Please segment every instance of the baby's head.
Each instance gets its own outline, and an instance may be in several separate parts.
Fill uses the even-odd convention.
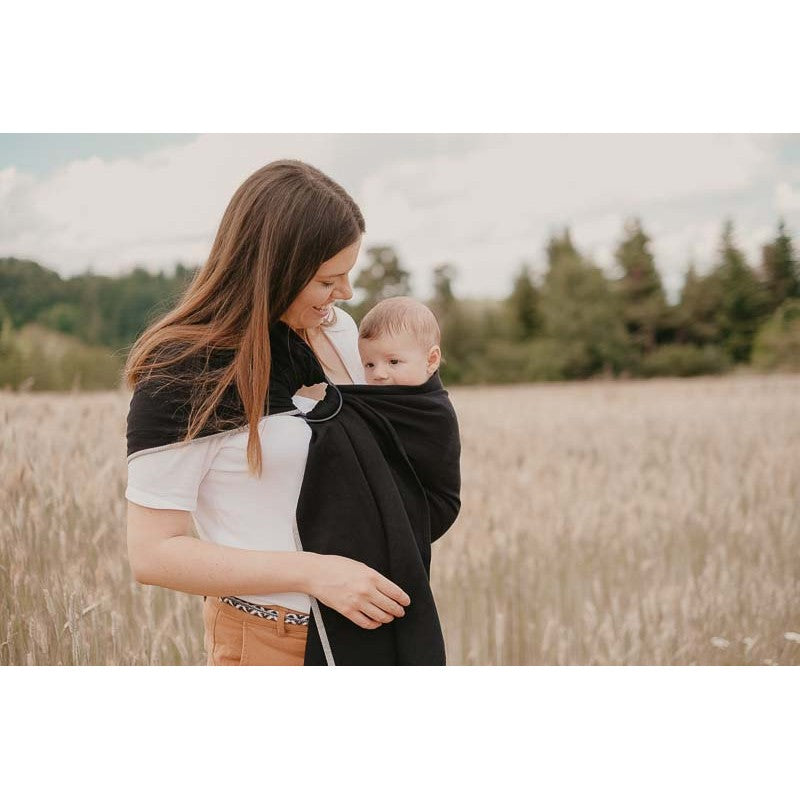
[[[393,297],[381,301],[366,314],[359,327],[359,351],[368,385],[421,385],[438,369],[441,361],[440,330],[434,314],[422,303],[410,297]]]

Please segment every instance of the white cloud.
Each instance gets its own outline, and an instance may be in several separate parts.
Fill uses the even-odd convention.
[[[522,259],[543,268],[545,238],[560,226],[571,224],[575,243],[609,271],[625,218],[638,213],[652,237],[658,265],[673,295],[678,289],[690,255],[702,266],[713,258],[723,218],[733,216],[739,241],[752,259],[775,226],[776,211],[800,217],[800,196],[793,176],[777,157],[786,137],[763,135],[430,135],[210,135],[135,158],[79,160],[39,179],[11,169],[0,171],[0,254],[33,258],[68,275],[92,266],[99,272],[117,273],[139,263],[155,268],[205,260],[224,207],[238,184],[256,168],[276,158],[297,157],[314,164],[343,184],[359,203],[368,223],[364,250],[372,244],[394,244],[413,275],[417,293],[427,295],[432,266],[447,259],[459,268],[458,290],[469,295],[503,295]]]
[[[458,289],[470,294],[506,292],[510,276],[522,259],[532,259],[542,267],[545,239],[556,229],[570,223],[576,244],[612,272],[614,252],[626,218],[638,213],[654,239],[653,245],[669,287],[679,287],[690,253],[702,262],[713,258],[723,219],[741,195],[753,195],[763,181],[773,180],[778,168],[773,136],[687,135],[625,135],[571,135],[499,136],[492,144],[458,158],[443,156],[391,164],[372,173],[362,187],[362,198],[371,233],[396,243],[423,278],[433,262],[449,257],[462,271]]]
[[[792,213],[800,211],[800,186],[795,187],[786,181],[782,181],[775,187],[774,204],[776,211],[783,214]]]
[[[124,158],[106,161],[96,157],[75,161],[39,180],[13,171],[0,182],[0,204],[6,194],[13,196],[16,213],[13,226],[5,224],[0,231],[0,252],[34,258],[66,274],[80,272],[89,264],[101,272],[118,273],[140,262],[153,267],[171,266],[176,260],[201,261],[206,257],[225,206],[241,181],[256,168],[288,153],[315,163],[329,161],[329,146],[324,137],[306,137],[305,142],[289,135],[228,137],[208,135],[186,144],[166,147],[138,159]]]

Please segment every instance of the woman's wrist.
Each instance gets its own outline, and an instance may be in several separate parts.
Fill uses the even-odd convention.
[[[317,581],[316,578],[320,566],[320,562],[323,557],[319,554],[306,551],[298,551],[291,554],[294,565],[294,576],[293,581],[296,585],[299,591],[313,596]]]

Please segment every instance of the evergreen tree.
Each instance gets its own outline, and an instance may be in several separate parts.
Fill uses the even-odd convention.
[[[519,340],[526,340],[534,337],[542,328],[539,293],[531,278],[529,265],[523,263],[519,271],[515,277],[512,291],[506,302],[512,325],[512,335]]]
[[[714,271],[719,281],[720,301],[717,318],[723,347],[734,362],[745,362],[749,360],[754,338],[758,328],[769,313],[769,299],[766,289],[747,264],[743,254],[735,245],[733,237],[733,223],[728,219],[724,225],[719,250],[719,259]]]
[[[762,253],[762,273],[769,295],[769,310],[773,311],[789,297],[800,297],[800,273],[797,263],[794,258],[792,240],[786,232],[784,220],[780,220],[777,235],[774,241],[763,246]]]
[[[457,274],[455,267],[447,263],[443,263],[434,268],[434,295],[432,301],[432,305],[443,316],[453,309],[457,302],[453,291],[452,284]]]
[[[622,318],[619,298],[600,269],[583,258],[573,245],[568,228],[561,236],[552,236],[547,246],[548,268],[542,288],[542,309],[545,335],[559,344],[565,355],[565,377],[585,377],[601,370],[619,372],[631,364],[632,350]]]
[[[720,339],[719,316],[721,305],[721,288],[717,273],[712,273],[705,276],[698,276],[694,263],[690,262],[684,281],[679,303],[676,311],[677,323],[676,341],[680,344],[704,345],[717,343]]]
[[[617,248],[615,258],[622,271],[622,276],[616,284],[622,300],[625,325],[632,342],[641,353],[646,354],[655,349],[659,331],[665,323],[667,304],[660,276],[649,248],[650,239],[643,230],[639,218],[625,224],[625,236]]]
[[[563,268],[580,266],[582,262],[581,257],[574,245],[572,241],[570,230],[567,226],[560,237],[556,235],[552,236],[548,241],[546,249],[549,271],[548,275],[552,276],[553,270],[557,268]]]
[[[752,361],[753,365],[760,369],[791,371],[795,372],[800,371],[800,297],[790,297],[785,300],[759,329],[754,342]]]
[[[479,301],[461,301],[456,297],[453,286],[457,278],[457,269],[449,263],[443,263],[434,268],[434,293],[429,304],[440,326],[443,361],[440,371],[443,382],[462,382],[466,380],[482,380],[484,373],[483,359],[486,347],[486,327],[493,322],[491,313],[487,311],[486,304]]]
[[[364,317],[367,311],[383,299],[395,296],[407,296],[411,294],[410,273],[401,266],[399,259],[393,248],[385,246],[373,246],[367,252],[371,260],[361,271],[353,286],[363,291],[362,301],[347,309],[352,311],[357,321]]]
[[[467,323],[463,316],[453,289],[453,282],[457,276],[457,270],[452,264],[442,263],[433,269],[433,296],[429,304],[439,324],[441,335],[441,346],[443,359],[440,371],[443,380],[457,382],[463,378],[466,361],[469,357],[469,346],[465,347],[465,334],[469,333]]]

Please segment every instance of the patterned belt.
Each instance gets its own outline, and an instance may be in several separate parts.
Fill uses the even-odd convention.
[[[272,607],[255,604],[234,596],[222,596],[220,600],[238,609],[257,616],[267,619],[277,620],[279,616],[278,610]],[[305,625],[309,624],[309,614],[298,612],[286,612],[284,620],[286,624]]]

